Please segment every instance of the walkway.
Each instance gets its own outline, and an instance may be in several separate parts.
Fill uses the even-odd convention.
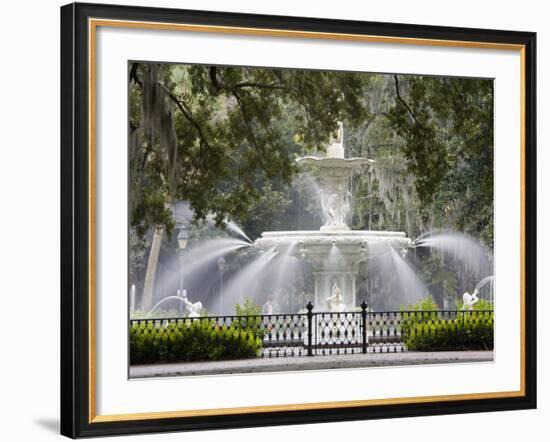
[[[307,357],[306,356],[236,360],[232,361],[198,362],[130,366],[130,378],[140,378],[174,376],[205,375],[261,372],[320,370],[335,368],[349,368],[397,366],[452,363],[489,362],[493,361],[493,351],[457,351],[453,352],[413,352],[334,355]]]

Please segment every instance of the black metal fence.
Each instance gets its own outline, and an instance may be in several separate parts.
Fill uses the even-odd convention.
[[[238,316],[217,316],[189,318],[135,319],[130,321],[131,334],[134,338],[146,336],[153,337],[151,342],[172,339],[173,334],[180,336],[183,331],[198,328],[206,329],[216,342],[223,346],[227,339],[244,343],[255,342],[245,357],[259,356],[264,357],[306,356],[363,353],[388,353],[415,350],[420,351],[482,349],[492,348],[493,332],[493,312],[488,310],[461,311],[453,310],[431,311],[400,311],[370,312],[364,302],[357,311],[337,312],[315,312],[310,302],[305,313]],[[227,359],[243,357],[242,353],[236,354],[226,354]],[[191,360],[201,360],[200,354]]]

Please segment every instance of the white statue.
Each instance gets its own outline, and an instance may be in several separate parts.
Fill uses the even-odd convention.
[[[327,192],[321,189],[320,191],[322,211],[323,211],[323,217],[325,222],[324,226],[333,226],[338,225],[338,221],[339,215],[337,205],[338,207],[338,195],[335,193]]]
[[[188,300],[186,290],[184,290],[183,293],[182,299],[187,313],[187,317],[193,318],[200,317],[200,312],[202,311],[203,307],[201,302],[199,302],[193,303]]]
[[[324,222],[324,226],[329,227],[336,227],[340,228],[343,226],[347,226],[350,215],[350,202],[351,196],[350,192],[339,186],[336,192],[327,191],[322,189],[320,191],[320,197]]]
[[[331,133],[330,138],[330,144],[343,144],[343,122],[337,122],[338,128],[336,132],[337,133]]]
[[[468,293],[470,292],[465,292],[463,295],[463,303],[462,310],[473,310],[473,306],[480,300],[477,296],[478,292],[476,288],[472,294]]]
[[[336,134],[331,134],[329,144],[327,147],[326,158],[344,158],[344,151],[343,140],[344,136],[343,131],[343,123],[338,121],[338,129]]]
[[[328,310],[331,312],[342,312],[346,311],[346,305],[342,295],[341,290],[336,283],[334,283],[331,296],[326,300]]]

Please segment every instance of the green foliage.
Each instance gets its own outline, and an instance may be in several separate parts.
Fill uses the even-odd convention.
[[[235,306],[235,314],[239,316],[249,316],[260,315],[262,314],[261,310],[261,306],[256,303],[251,299],[248,298],[244,300],[242,305],[238,303]]]
[[[456,266],[451,266],[443,261],[441,255],[437,254],[432,254],[424,257],[421,261],[421,271],[422,279],[425,283],[431,293],[439,299],[441,299],[439,295],[449,300],[456,298],[458,283],[456,272]]]
[[[270,181],[288,185],[296,171],[294,160],[296,153],[326,144],[338,121],[345,120],[353,127],[370,118],[362,99],[362,90],[371,77],[367,74],[260,68],[133,63],[130,72],[130,124],[136,134],[130,153],[133,182],[144,189],[132,194],[131,215],[132,224],[142,232],[144,227],[164,223],[161,207],[175,199],[190,201],[196,219],[203,219],[212,213],[219,224],[226,218],[241,221],[249,215],[256,201],[262,198],[262,188]],[[151,178],[152,174],[158,178],[155,184]]]
[[[413,304],[409,304],[407,307],[401,306],[401,311],[415,311],[430,312],[440,310],[436,302],[430,295],[426,297],[421,299]]]
[[[156,188],[154,184],[150,187],[143,184],[141,199],[136,202],[134,209],[131,215],[130,223],[140,237],[143,237],[151,226],[164,226],[168,235],[170,235],[174,227],[174,222],[171,210],[167,207],[166,200],[166,195],[163,184]]]
[[[405,308],[402,307],[402,312],[401,332],[404,344],[409,351],[444,351],[467,350],[488,350],[493,348],[494,318],[492,308],[479,308],[476,313],[458,311],[455,319],[446,319],[439,311],[436,303],[431,297],[427,297]],[[487,303],[479,301],[480,307],[487,307]],[[414,313],[405,312],[410,311]]]
[[[176,322],[164,323],[162,321],[133,323],[130,329],[130,364],[144,364],[178,362],[226,360],[258,357],[263,347],[262,339],[254,329],[243,327],[243,324],[221,326],[213,320],[194,320],[184,319]]]
[[[418,316],[414,316],[402,322],[402,331],[403,341],[408,351],[449,351],[472,350],[492,350],[494,345],[493,312],[485,312],[478,314],[465,312],[459,314],[457,318],[448,320],[437,318],[436,314]]]
[[[276,228],[280,228],[284,220],[286,211],[293,202],[289,197],[288,190],[273,183],[269,182],[262,185],[260,192],[262,196],[251,202],[248,211],[248,216],[240,221],[244,229],[250,237],[258,237],[264,231]]]
[[[431,103],[427,98],[431,79],[421,78],[419,82],[416,77],[407,77],[408,89],[407,97],[403,96],[402,87],[399,82],[401,77],[394,75],[396,94],[396,105],[389,111],[389,118],[392,126],[406,141],[404,148],[405,154],[409,160],[409,170],[416,176],[416,187],[421,201],[431,203],[434,191],[445,176],[449,168],[447,153],[443,141],[438,135],[437,122],[432,119],[433,111]]]
[[[264,334],[264,330],[262,324],[262,318],[260,315],[262,314],[261,307],[252,300],[246,298],[241,306],[238,302],[235,306],[235,311],[238,318],[233,319],[235,326],[243,330],[248,330],[254,334],[257,338],[261,338]]]
[[[403,76],[393,75],[396,97],[395,104],[388,113],[389,123],[404,141],[403,149],[408,161],[408,168],[415,178],[416,187],[425,217],[440,218],[453,221],[455,230],[464,231],[482,239],[487,245],[492,245],[493,235],[493,82],[486,80],[441,77]]]

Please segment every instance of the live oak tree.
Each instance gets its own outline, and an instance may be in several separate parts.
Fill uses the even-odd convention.
[[[371,118],[354,130],[346,132],[346,148],[348,155],[366,156],[375,160],[375,166],[354,178],[354,229],[382,229],[405,230],[412,237],[435,228],[451,228],[465,232],[480,239],[488,246],[492,245],[493,179],[493,99],[492,80],[480,79],[431,77],[396,75],[374,75],[363,93],[369,97],[369,110]]]
[[[492,247],[493,237],[493,80],[440,77],[402,76],[393,75],[396,98],[395,105],[388,114],[389,121],[393,129],[404,139],[403,150],[407,159],[408,169],[415,177],[415,185],[422,206],[426,208],[424,215],[429,211],[437,214],[454,228],[471,234]]]
[[[467,233],[478,239],[491,251],[493,244],[493,83],[490,79],[451,78],[394,75],[384,75],[371,81],[366,92],[371,98],[371,113],[376,116],[348,139],[348,146],[355,148],[355,153],[361,153],[360,146],[367,146],[362,153],[376,160],[376,166],[367,173],[355,178],[354,228],[405,230],[411,238],[437,228],[452,229]],[[417,256],[424,281],[439,299],[465,287],[458,285],[442,256],[436,257],[431,253],[419,250]],[[469,271],[463,263],[454,262],[453,271],[464,275]],[[461,282],[474,279],[483,275],[459,278]],[[432,266],[443,261],[445,265]]]
[[[302,147],[316,147],[326,142],[340,119],[354,126],[370,117],[362,99],[362,91],[370,77],[356,73],[232,67],[143,64],[133,63],[130,68],[131,113],[130,120],[132,134],[131,159],[133,182],[131,200],[132,224],[138,228],[167,223],[165,203],[175,199],[189,200],[197,218],[204,218],[212,212],[219,222],[228,216],[238,219],[259,196],[259,189],[255,185],[258,179],[278,179],[289,183],[295,171],[294,156],[288,139],[289,127],[282,127],[281,120],[287,119]]]

